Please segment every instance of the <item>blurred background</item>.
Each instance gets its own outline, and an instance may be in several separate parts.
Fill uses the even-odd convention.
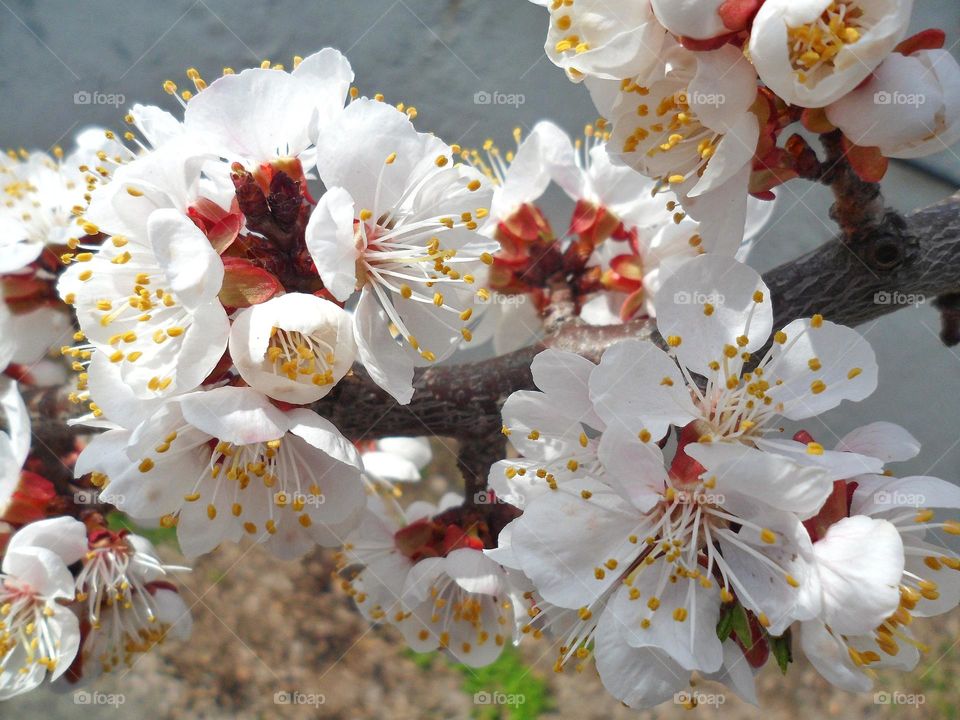
[[[362,94],[384,93],[388,101],[416,106],[418,128],[435,132],[449,142],[474,147],[490,136],[507,147],[514,127],[527,129],[547,117],[577,135],[595,113],[584,89],[570,84],[542,53],[548,20],[544,9],[522,0],[273,0],[264,3],[227,0],[128,0],[0,0],[0,147],[70,147],[72,134],[91,123],[121,129],[124,108],[135,101],[178,109],[160,85],[168,78],[183,86],[187,67],[196,67],[209,82],[226,66],[241,69],[268,60],[285,63],[329,44],[348,54]],[[552,674],[553,650],[545,640],[508,656],[490,671],[470,672],[439,658],[412,656],[388,631],[368,629],[330,578],[331,561],[320,553],[301,563],[279,564],[255,549],[230,547],[202,561],[185,581],[196,624],[193,642],[178,647],[171,644],[139,662],[132,672],[103,680],[97,689],[124,695],[122,706],[78,706],[72,694],[39,693],[0,705],[0,717],[25,717],[28,712],[49,717],[316,717],[637,717],[605,694],[591,669],[578,676]],[[927,302],[901,310],[860,328],[878,352],[881,386],[869,400],[832,411],[814,431],[837,439],[858,425],[882,419],[906,425],[925,445],[921,456],[907,465],[905,474],[930,474],[957,481],[960,474],[960,352],[939,342],[939,315]],[[763,713],[729,698],[726,706],[699,710],[728,717],[790,718],[810,710],[815,715],[956,717],[960,714],[953,676],[958,623],[955,618],[928,633],[933,648],[913,674],[887,680],[887,690],[925,693],[922,707],[892,707],[832,691],[803,663],[784,680],[769,666],[760,678],[764,701]],[[813,249],[833,234],[829,190],[796,181],[780,189],[777,213],[750,258],[763,271]],[[934,203],[960,187],[960,148],[918,164],[893,163],[883,186],[888,203],[905,212]],[[954,52],[960,47],[960,4],[954,0],[916,0],[915,29],[942,27]],[[459,482],[446,445],[439,441],[429,491]],[[474,704],[473,693],[498,690],[525,695],[523,706],[502,707]],[[325,704],[314,707],[277,706],[273,693],[291,690],[324,695]],[[546,201],[556,226],[565,224],[569,211],[554,195]],[[677,706],[639,715],[666,718],[685,712]],[[176,558],[175,546],[164,546],[165,555]]]

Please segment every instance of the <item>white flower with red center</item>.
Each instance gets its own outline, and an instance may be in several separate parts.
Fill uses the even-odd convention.
[[[185,107],[183,126],[186,134],[193,137],[199,145],[230,162],[238,162],[255,175],[264,165],[282,168],[295,180],[303,180],[306,167],[313,161],[311,147],[321,131],[325,132],[343,110],[354,75],[349,63],[342,54],[331,48],[326,48],[304,59],[295,59],[293,70],[289,73],[280,68],[253,68],[219,78],[207,86],[201,79],[198,93],[190,98]]]
[[[551,182],[551,171],[554,164],[564,162],[569,140],[565,132],[551,121],[540,121],[524,139],[520,128],[514,129],[514,138],[517,143],[517,151],[502,152],[491,139],[486,140],[481,150],[464,150],[462,157],[487,176],[493,186],[489,216],[482,225],[482,231],[492,237],[497,236],[498,226],[504,222],[508,229],[516,223],[526,223],[525,216],[530,213]]]
[[[390,497],[371,496],[362,522],[349,536],[337,563],[344,574],[355,567],[345,586],[364,616],[370,620],[390,622],[400,630],[408,644],[419,653],[444,648],[459,661],[474,667],[488,664],[496,659],[507,642],[515,638],[514,610],[519,600],[517,590],[507,573],[498,563],[484,555],[482,541],[463,528],[458,508],[463,498],[451,493],[444,496],[437,506],[419,500],[404,510]]]
[[[29,453],[31,440],[29,415],[18,390],[17,384],[8,378],[0,376],[0,409],[3,428],[0,432],[0,518],[5,514],[20,481],[21,471]]]
[[[74,579],[67,567],[81,558],[86,550],[86,532],[83,524],[73,518],[62,517],[31,523],[14,534],[6,548],[0,573],[0,620],[3,630],[0,636],[0,699],[6,699],[34,689],[46,679],[55,680],[66,672],[78,651],[80,640],[79,624],[74,613],[60,602],[74,599]]]
[[[748,185],[760,135],[760,123],[753,109],[757,94],[756,72],[740,51],[728,45],[714,51],[695,53],[676,45],[665,54],[665,71],[647,80],[625,80],[611,108],[599,108],[614,124],[608,151],[614,160],[631,166],[679,196],[685,212],[700,223],[705,251],[733,254],[742,242],[747,209]]]
[[[546,53],[553,63],[564,69],[572,81],[579,82],[588,77],[615,79],[645,75],[657,65],[659,52],[666,38],[666,32],[654,15],[649,2],[624,2],[614,6],[607,0],[531,0],[550,9],[550,25],[545,46]]]
[[[705,252],[700,224],[680,212],[678,198],[672,191],[660,188],[657,182],[626,166],[614,164],[610,155],[610,134],[604,122],[586,127],[585,141],[578,140],[572,146],[568,138],[564,150],[552,164],[552,179],[577,203],[571,230],[598,243],[592,263],[603,269],[603,284],[609,289],[588,298],[583,304],[581,317],[591,324],[603,325],[622,323],[641,311],[655,317],[654,299],[664,273],[689,259]],[[746,224],[741,235],[743,242],[748,243],[764,228],[775,204],[748,198]],[[739,247],[732,244],[713,250],[732,254]]]
[[[80,663],[77,669],[83,679],[88,680],[121,667],[131,668],[138,657],[169,637],[185,639],[189,636],[192,622],[189,609],[168,577],[169,573],[189,569],[163,564],[149,540],[137,535],[93,529],[88,536],[89,549],[82,559],[82,567],[76,578],[76,597],[84,636],[80,651]]]
[[[605,469],[604,483],[588,478],[574,479],[527,501],[523,515],[509,526],[509,559],[528,577],[546,601],[556,607],[577,610],[581,623],[566,639],[560,663],[593,640],[599,669],[606,685],[617,686],[622,669],[608,662],[605,652],[620,653],[619,642],[605,643],[601,627],[614,623],[629,647],[640,651],[636,660],[652,673],[658,659],[667,659],[678,681],[685,683],[690,671],[719,672],[724,661],[723,645],[715,632],[722,604],[736,600],[755,613],[772,634],[781,633],[794,619],[814,617],[819,608],[809,537],[794,515],[766,505],[762,499],[717,487],[708,476],[692,481],[669,478],[659,449],[619,430],[608,428],[601,438],[600,457]],[[658,697],[636,698],[638,704],[656,704]],[[790,477],[777,482],[779,491],[789,485]]]
[[[858,476],[836,484],[835,490],[821,512],[805,525],[813,538],[824,594],[824,611],[821,618],[801,624],[801,643],[805,654],[823,676],[839,687],[856,692],[871,689],[876,669],[890,667],[908,671],[915,667],[926,647],[914,637],[911,627],[916,618],[936,616],[953,610],[960,601],[960,557],[930,531],[960,535],[960,523],[955,519],[937,520],[935,508],[960,509],[960,490],[954,485],[934,477],[918,476],[900,478],[888,474]],[[874,423],[853,431],[842,439],[836,448],[873,456],[885,462],[903,462],[917,455],[921,446],[906,430],[890,423]]]
[[[770,505],[798,512],[804,519],[816,513],[829,494],[834,480],[880,471],[883,461],[856,453],[829,451],[817,443],[769,439],[768,434],[781,432],[778,419],[800,420],[815,417],[847,400],[860,401],[872,393],[877,384],[877,366],[872,348],[856,331],[824,320],[821,316],[793,321],[773,335],[772,348],[760,359],[753,356],[770,339],[773,317],[769,290],[756,271],[730,258],[706,254],[684,264],[664,282],[657,296],[658,327],[670,350],[668,354],[647,341],[625,341],[608,350],[590,380],[592,397],[598,414],[607,422],[656,441],[665,436],[670,426],[685,427],[684,452],[718,478],[718,482],[764,498]],[[782,497],[771,490],[774,479],[792,477],[790,491]],[[692,375],[707,378],[702,390]]]
[[[652,9],[659,22],[670,32],[687,40],[701,41],[722,40],[733,34],[748,29],[750,20],[765,0],[651,0]]]
[[[127,438],[125,473],[109,477],[109,489],[118,507],[138,519],[160,519],[168,525],[176,524],[181,548],[190,558],[208,552],[224,541],[236,541],[245,536],[264,544],[274,554],[282,558],[298,557],[318,543],[328,546],[341,544],[345,533],[358,522],[364,499],[358,451],[327,421],[308,409],[280,410],[251,388],[223,387],[170,399]],[[87,471],[92,465],[82,454],[76,472]],[[114,434],[122,443],[124,430]]]
[[[250,386],[274,399],[297,404],[311,403],[326,395],[351,367],[356,353],[350,315],[333,302],[303,293],[289,293],[240,311],[231,326],[229,346],[230,356],[238,373]]]
[[[429,528],[429,519],[461,504],[462,498],[454,493],[447,493],[436,505],[423,501],[417,501],[402,509],[392,496],[371,495],[367,501],[367,507],[358,526],[347,535],[337,563],[340,570],[356,568],[347,581],[346,588],[364,617],[373,622],[400,622],[407,616],[400,602],[407,575],[419,558],[409,547],[418,543],[406,543],[402,531],[409,526],[415,526],[411,534],[417,535],[421,528]]]
[[[921,50],[909,55],[893,53],[877,68],[869,79],[826,109],[827,118],[842,131],[851,142],[863,147],[877,147],[886,158],[916,158],[945,150],[960,140],[960,67],[951,52],[942,50]]]
[[[454,161],[454,150],[435,137],[417,132],[406,115],[393,107],[364,98],[351,103],[317,141],[317,170],[327,190],[310,218],[306,231],[306,245],[324,284],[336,299],[344,302],[360,291],[354,314],[354,328],[360,359],[374,380],[404,405],[412,398],[413,367],[432,364],[452,354],[463,341],[473,338],[468,324],[474,311],[475,296],[488,297],[488,291],[476,287],[477,275],[482,272],[497,244],[477,233],[478,223],[487,213],[490,187],[481,174]]]
[[[914,0],[766,0],[754,19],[750,35],[749,56],[764,83],[785,102],[803,107],[823,107],[836,101],[859,86],[887,57],[905,35],[910,21]]]
[[[395,623],[412,649],[419,653],[444,648],[458,661],[472,667],[480,667],[494,662],[514,635],[516,598],[506,571],[498,564],[484,555],[482,548],[474,543],[451,550],[442,557],[427,557],[416,562],[407,575],[401,595],[404,618]]]
[[[213,369],[226,348],[229,331],[227,314],[217,298],[224,276],[223,263],[207,238],[188,217],[173,209],[159,209],[149,215],[146,237],[128,240],[114,235],[97,253],[80,253],[61,278],[59,286],[62,299],[74,306],[80,327],[92,346],[121,367],[122,381],[131,387],[137,397],[148,399],[189,391],[197,387]]]

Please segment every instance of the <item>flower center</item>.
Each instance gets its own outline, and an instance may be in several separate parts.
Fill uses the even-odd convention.
[[[633,93],[641,97],[636,106],[636,113],[642,119],[634,131],[623,143],[623,153],[643,152],[647,163],[656,165],[650,172],[660,183],[681,184],[694,175],[701,175],[723,136],[703,125],[689,106],[688,90],[683,82],[674,80],[658,83],[656,89],[661,98],[656,107],[652,107],[646,98],[651,95],[651,89],[637,84],[631,80],[624,80],[621,88],[623,93]]]
[[[805,83],[810,73],[824,66],[832,66],[835,57],[847,46],[856,44],[862,36],[863,10],[859,8],[857,0],[837,0],[829,5],[817,20],[806,25],[788,28],[788,38],[790,45],[790,60],[800,82]]]
[[[53,671],[57,664],[56,658],[58,651],[54,637],[47,624],[53,612],[33,590],[16,582],[11,578],[0,575],[0,672],[4,671],[8,662],[18,659],[23,664],[16,670],[24,675],[28,674],[34,665],[42,665],[49,671]]]
[[[295,331],[288,331],[278,327],[273,327],[266,355],[274,373],[285,376],[292,381],[310,383],[321,386],[334,384],[333,366],[335,361],[334,348],[322,339]]]

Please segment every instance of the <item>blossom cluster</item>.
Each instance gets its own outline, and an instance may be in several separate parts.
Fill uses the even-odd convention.
[[[685,264],[661,286],[657,323],[668,350],[642,340],[626,340],[608,348],[598,365],[576,354],[548,350],[536,357],[532,369],[538,390],[514,393],[503,406],[504,431],[519,457],[498,462],[491,471],[490,485],[498,498],[523,512],[503,529],[488,556],[527,579],[534,589],[524,595],[537,628],[552,632],[559,646],[556,670],[593,658],[607,691],[631,707],[650,707],[687,690],[693,673],[722,683],[755,704],[754,674],[772,657],[786,673],[794,626],[804,655],[827,680],[848,691],[869,691],[877,667],[913,668],[924,648],[909,628],[914,618],[946,613],[960,603],[960,558],[935,533],[960,534],[958,520],[935,518],[935,509],[960,507],[960,488],[934,477],[895,477],[886,466],[918,455],[920,444],[900,426],[878,421],[853,431],[827,449],[805,428],[788,435],[782,423],[809,423],[844,402],[864,400],[877,386],[877,367],[872,348],[857,332],[814,315],[774,330],[769,290],[755,271],[731,259],[706,255]]]
[[[628,0],[616,3],[594,0],[531,0],[551,12],[545,52],[574,81],[586,84],[600,113],[612,123],[611,155],[676,194],[686,214],[710,227],[712,234],[734,239],[742,226],[748,196],[770,197],[774,188],[791,179],[816,175],[817,155],[799,133],[782,146],[777,143],[784,131],[800,122],[812,133],[841,132],[845,154],[862,178],[878,182],[885,172],[888,158],[915,158],[945,150],[960,139],[960,65],[944,46],[945,34],[931,29],[907,38],[913,0]]]
[[[773,214],[774,202],[750,199],[743,226],[721,239],[681,210],[677,196],[630,168],[614,161],[609,123],[602,119],[585,127],[583,137],[575,140],[553,122],[540,121],[525,138],[519,128],[513,133],[518,148],[504,152],[489,138],[480,149],[464,150],[464,158],[490,178],[494,188],[489,216],[480,231],[497,241],[488,282],[491,295],[484,299],[488,309],[474,335],[478,343],[493,339],[494,350],[499,354],[523,347],[542,335],[541,311],[551,300],[548,278],[558,273],[576,278],[577,316],[590,325],[612,325],[655,316],[654,296],[664,275],[687,260],[705,253],[744,257]],[[570,220],[562,232],[556,231],[539,202],[554,185],[571,201]]]
[[[9,151],[0,165],[0,598],[0,700],[43,684],[75,684],[127,665],[168,637],[187,638],[192,618],[167,565],[146,538],[113,522],[112,507],[141,526],[175,531],[181,552],[192,560],[227,542],[254,542],[279,559],[297,559],[317,547],[335,548],[340,585],[370,622],[392,626],[416,651],[441,650],[470,667],[490,664],[508,644],[549,636],[558,648],[555,669],[595,667],[609,693],[630,707],[650,708],[706,677],[755,703],[754,675],[771,660],[786,673],[796,644],[822,676],[847,691],[868,691],[877,668],[912,669],[924,648],[911,631],[914,618],[941,615],[960,604],[960,558],[940,537],[960,534],[960,522],[935,513],[960,507],[959,487],[931,476],[897,477],[888,466],[917,456],[921,446],[905,428],[877,421],[834,439],[821,415],[873,393],[879,373],[872,346],[856,331],[815,315],[775,327],[770,288],[743,260],[770,217],[777,186],[794,178],[821,179],[824,166],[800,134],[779,142],[791,125],[835,138],[862,179],[878,182],[889,159],[927,155],[960,139],[960,73],[938,30],[906,38],[913,2],[899,0],[532,0],[551,12],[546,54],[574,81],[585,83],[602,117],[575,140],[551,121],[514,133],[515,149],[454,146],[415,128],[416,109],[360,95],[348,59],[330,47],[284,65],[232,70],[209,83],[191,67],[188,89],[164,83],[182,113],[136,103],[126,114],[127,131],[85,130],[69,153]],[[509,455],[434,503],[415,487],[433,457],[428,439],[346,437],[332,420],[349,414],[354,387],[403,406],[415,402],[416,372],[489,340],[498,355],[529,345],[564,324],[655,329],[659,341],[622,338],[593,359],[550,348],[536,355],[529,370],[535,387],[505,397],[501,414]],[[71,383],[77,433],[51,447],[30,440],[33,389]],[[543,199],[552,187],[570,200],[569,222],[555,232]]]

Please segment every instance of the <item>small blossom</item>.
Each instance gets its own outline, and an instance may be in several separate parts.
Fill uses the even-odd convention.
[[[94,348],[121,367],[121,380],[132,388],[137,397],[147,399],[192,390],[206,378],[225,350],[229,332],[228,318],[217,297],[223,278],[223,264],[207,238],[188,217],[173,209],[154,210],[147,223],[147,236],[134,240],[112,238],[95,254],[77,259],[61,277],[59,288],[62,297],[75,307],[80,327]]]
[[[786,102],[803,107],[825,107],[853,90],[872,73],[904,37],[909,25],[913,4],[912,0],[777,0],[766,0],[754,19],[751,31],[749,55],[764,83]]]
[[[147,652],[168,637],[186,639],[190,635],[191,618],[189,609],[167,577],[170,572],[187,568],[165,565],[159,559],[151,543],[138,535],[100,530],[92,531],[89,538],[90,548],[82,559],[83,565],[76,578],[76,599],[85,628],[78,669],[84,679],[89,680],[120,667],[131,668],[140,654]]]
[[[355,355],[355,348],[349,314],[334,303],[311,295],[292,293],[277,297],[241,311],[232,323],[229,346],[230,354],[239,375],[252,387],[275,399],[298,404],[306,404],[321,399],[345,375],[352,365]]]
[[[617,79],[648,74],[657,64],[659,51],[666,38],[666,31],[656,20],[649,2],[635,2],[621,3],[614,8],[605,0],[578,0],[574,2],[553,2],[549,4],[550,25],[545,46],[546,53],[553,63],[564,69],[571,81],[580,82],[586,77]],[[537,4],[546,5],[548,3],[531,0]]]
[[[3,629],[0,639],[0,699],[6,699],[29,691],[40,685],[48,677],[52,682],[67,671],[79,648],[80,630],[76,615],[59,600],[72,600],[74,596],[74,582],[68,566],[80,559],[86,549],[86,533],[83,524],[71,518],[61,517],[32,523],[13,535],[6,549],[0,574],[0,619]]]
[[[826,109],[827,117],[855,144],[865,147],[877,147],[884,156],[894,158],[916,158],[943,151],[960,140],[960,67],[952,54],[943,50],[921,50],[911,55],[891,54],[874,72],[870,79]]]
[[[311,216],[306,231],[307,248],[327,289],[340,301],[347,301],[358,289],[360,296],[354,312],[355,335],[360,359],[376,382],[403,404],[410,402],[414,367],[432,364],[452,354],[463,341],[472,339],[469,325],[478,293],[477,276],[485,268],[481,256],[497,245],[476,232],[489,204],[489,188],[479,173],[453,161],[453,150],[434,136],[417,133],[405,114],[383,103],[363,99],[352,102],[329,130],[317,140],[318,171],[327,190]]]
[[[608,115],[614,124],[609,152],[616,161],[629,165],[678,195],[686,213],[700,222],[705,251],[733,254],[742,242],[747,209],[748,184],[760,134],[759,119],[752,109],[757,95],[756,72],[739,51],[730,45],[710,52],[695,53],[675,45],[666,53],[666,72],[648,82],[642,79],[622,81],[616,102]]]
[[[345,533],[359,520],[364,495],[360,475],[360,460],[354,447],[327,421],[308,409],[279,410],[251,388],[225,387],[183,395],[164,404],[131,435],[113,431],[116,444],[125,442],[126,465],[119,476],[109,476],[109,471],[85,455],[99,451],[94,444],[87,447],[78,462],[78,472],[95,469],[108,474],[110,492],[118,498],[116,505],[136,518],[176,524],[181,548],[190,558],[208,552],[222,542],[247,537],[263,544],[278,557],[298,557],[317,543],[328,545],[340,544]]]

